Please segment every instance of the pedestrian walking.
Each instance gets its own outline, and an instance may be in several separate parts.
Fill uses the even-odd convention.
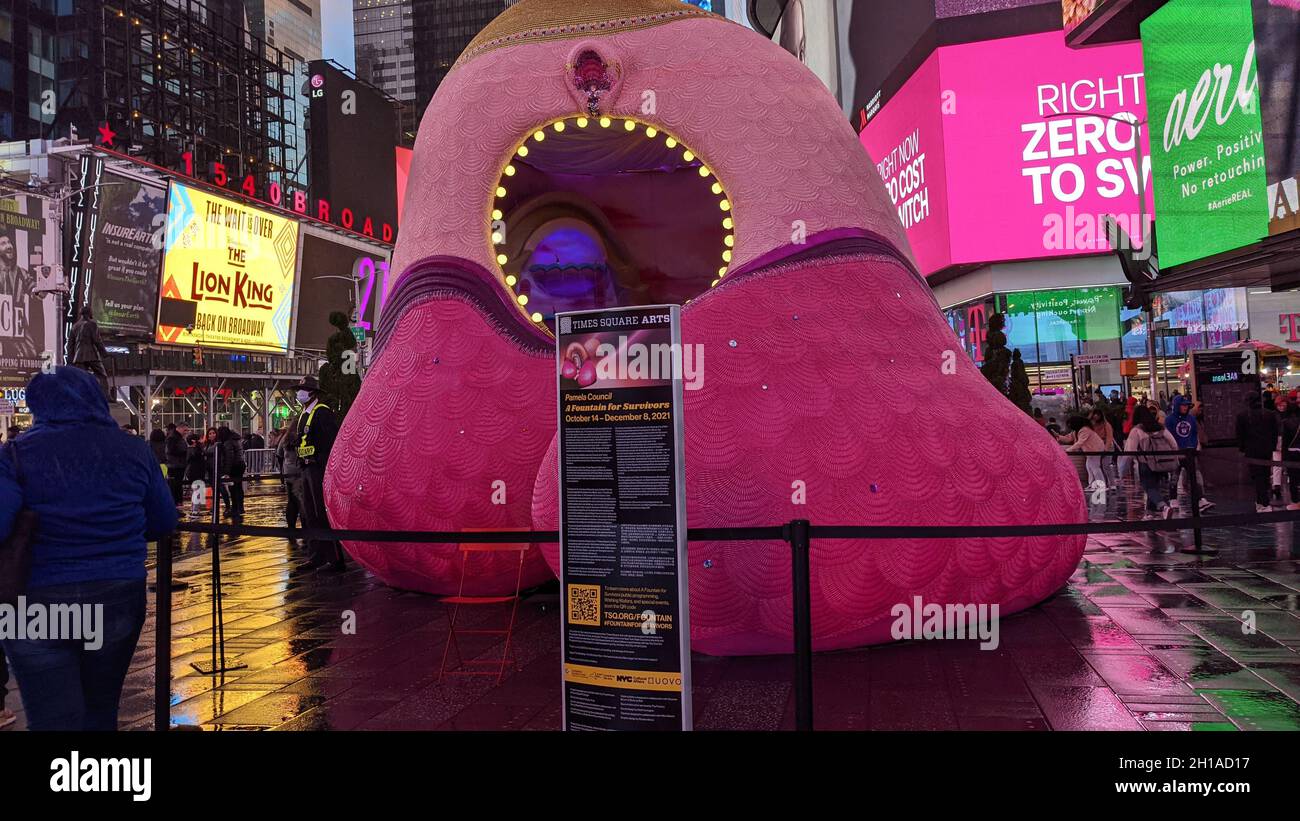
[[[187,443],[190,429],[188,423],[183,422],[176,424],[169,423],[167,427],[166,446],[166,459],[168,483],[173,493],[174,500],[178,505],[183,501],[183,497],[187,467],[188,448]]]
[[[205,478],[209,486],[213,488],[213,498],[218,504],[223,504],[228,516],[231,506],[231,498],[223,479],[224,469],[220,464],[220,452],[219,432],[217,428],[208,428],[203,443],[205,462]]]
[[[1255,492],[1256,511],[1260,513],[1270,511],[1270,488],[1271,460],[1280,438],[1280,425],[1275,412],[1265,411],[1262,406],[1261,397],[1252,392],[1248,397],[1246,409],[1240,412],[1236,421],[1236,435],[1238,448],[1247,459],[1264,461],[1266,464],[1248,464],[1248,470]]]
[[[186,457],[183,484],[185,494],[192,496],[195,481],[207,485],[207,461],[202,438],[196,433],[191,432],[186,440]],[[192,505],[193,510],[197,513],[200,505]]]
[[[315,378],[308,376],[295,386],[297,399],[304,407],[295,424],[294,438],[297,455],[301,462],[303,515],[305,527],[313,529],[325,529],[330,527],[324,499],[323,486],[325,469],[337,432],[337,423],[333,410],[322,402],[319,384]],[[321,540],[310,540],[311,552],[309,560],[294,570],[295,574],[306,572],[328,565],[333,570],[342,572],[346,567],[341,546],[337,541]]]
[[[148,439],[151,451],[160,467],[165,468],[166,462],[166,433],[161,429],[156,428],[151,431]]]
[[[1286,468],[1290,497],[1290,502],[1286,507],[1291,510],[1300,509],[1300,405],[1293,396],[1288,398],[1282,418],[1282,460],[1295,466]]]
[[[220,451],[218,462],[222,476],[230,479],[228,515],[234,518],[242,517],[244,513],[244,497],[243,477],[246,468],[239,436],[227,427],[223,426],[218,429],[217,440]]]
[[[1273,464],[1271,471],[1271,483],[1272,505],[1282,505],[1282,489],[1285,479],[1283,466],[1279,463],[1283,460],[1286,443],[1281,439],[1282,418],[1285,411],[1287,398],[1285,393],[1279,391],[1272,395],[1270,400],[1262,403],[1263,409],[1267,412],[1275,414],[1278,421],[1279,439],[1272,455]]]
[[[266,443],[262,436],[257,432],[251,429],[243,435],[242,446],[245,451],[252,450],[260,450],[266,448]]]
[[[1165,426],[1175,440],[1180,450],[1200,450],[1198,421],[1192,410],[1192,403],[1188,398],[1176,392],[1172,400],[1170,415],[1166,419]],[[1176,474],[1175,487],[1181,491],[1190,474],[1187,468],[1187,460],[1183,461]],[[1214,503],[1202,495],[1199,501],[1199,509],[1203,511],[1213,507]],[[1202,490],[1205,486],[1202,472],[1198,463],[1194,479]]]
[[[1101,455],[1105,449],[1104,440],[1090,427],[1088,418],[1081,416],[1073,416],[1066,421],[1072,434],[1066,436],[1058,437],[1058,441],[1065,443],[1070,440],[1066,451],[1070,453],[1085,453],[1085,463],[1088,482],[1086,489],[1090,491],[1104,490],[1108,487],[1101,465]]]
[[[1168,474],[1178,467],[1177,444],[1172,435],[1159,423],[1150,407],[1146,405],[1139,405],[1134,411],[1134,424],[1125,445],[1125,451],[1144,453],[1135,457],[1139,474],[1139,480],[1146,496],[1146,510],[1148,514],[1161,514],[1166,518],[1171,518],[1176,506],[1167,498]]]
[[[31,569],[24,591],[28,608],[68,611],[92,607],[103,614],[93,632],[84,626],[79,634],[3,640],[3,648],[19,687],[30,730],[116,731],[120,693],[146,616],[146,544],[173,531],[178,516],[164,477],[147,443],[118,430],[94,376],[79,368],[63,365],[33,377],[25,393],[36,422],[19,440],[0,451],[0,539],[10,537],[21,509],[32,510],[38,519],[31,537]]]
[[[1113,453],[1117,448],[1117,441],[1112,423],[1108,417],[1107,412],[1099,409],[1094,409],[1090,416],[1090,424],[1092,429],[1102,441],[1103,446],[1102,455],[1100,459],[1102,472],[1105,476],[1105,485],[1108,490],[1115,490],[1118,485],[1118,479],[1115,473],[1116,469],[1115,460]]]
[[[301,501],[303,492],[302,481],[302,464],[297,454],[297,449],[293,439],[293,432],[296,427],[295,423],[290,423],[288,429],[280,432],[275,453],[275,463],[282,477],[282,483],[286,492],[285,520],[287,529],[294,531],[301,518],[305,527],[305,520],[302,516],[303,505]],[[291,536],[289,540],[291,545],[296,544],[296,539]]]
[[[1121,428],[1122,436],[1117,438],[1118,447],[1123,451],[1127,451],[1127,440],[1132,430],[1136,408],[1140,405],[1136,397],[1130,396],[1126,402],[1125,417]],[[1132,481],[1134,468],[1136,464],[1132,455],[1120,455],[1117,464],[1117,472],[1120,478]]]

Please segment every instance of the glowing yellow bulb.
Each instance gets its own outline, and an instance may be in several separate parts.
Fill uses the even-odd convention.
[[[507,194],[507,190],[502,186],[498,186],[495,193],[498,198],[504,198]]]
[[[518,303],[522,306],[526,306],[528,302],[528,296],[525,294],[520,294],[517,298]]]
[[[506,276],[506,282],[508,286],[513,287],[517,284],[517,277],[512,274]]]
[[[683,160],[687,162],[691,162],[696,156],[689,150],[685,150],[683,154]]]
[[[732,252],[729,250],[724,250],[722,257],[725,262],[730,263],[732,256]]]
[[[504,235],[500,232],[494,232],[492,235],[492,242],[495,244],[500,244],[504,242]]]
[[[719,282],[719,281],[720,280],[716,279],[712,281],[711,282],[711,287],[715,287]]]
[[[648,126],[645,133],[648,138],[653,138],[657,136],[657,129]]]
[[[636,124],[633,120],[627,120],[624,124],[625,130],[629,132],[635,130]]]
[[[727,199],[722,199],[719,204],[720,209],[724,211],[730,211],[731,205]]]
[[[539,323],[543,321],[543,315],[539,312],[534,312],[531,316],[532,321]]]
[[[586,117],[580,117],[575,121],[579,127],[584,128],[588,125],[589,121]]]
[[[723,190],[719,182],[714,182],[711,187],[712,193],[716,195],[721,194]]]
[[[528,149],[526,145],[521,145],[517,150],[517,154],[520,158],[528,156]]]
[[[676,147],[677,141],[672,137],[668,137],[665,144],[669,149]]]
[[[599,121],[602,128],[606,128],[610,127],[612,120],[608,117],[601,117]]]
[[[553,124],[553,128],[557,133],[565,131],[565,125],[564,121],[558,121]]]
[[[726,217],[723,221],[723,225],[724,229],[731,230],[734,226],[734,222],[731,217]]]
[[[512,165],[507,165],[504,171],[506,176],[513,176],[516,172],[516,168]],[[718,190],[713,193],[720,193]]]
[[[728,247],[734,247],[735,239],[733,235],[727,235],[724,240],[724,244]]]
[[[505,265],[508,261],[508,257],[504,254],[498,254],[496,258],[499,265]]]
[[[711,173],[709,169],[705,166],[701,166],[698,170],[701,177],[708,177]]]
[[[534,133],[533,138],[537,141],[542,141],[545,139],[545,135],[543,131],[539,130]]]
[[[503,219],[503,212],[499,209],[494,209],[492,212],[492,220],[499,220]]]
[[[719,278],[724,277],[728,270],[728,266],[723,266],[719,268],[718,273]]]

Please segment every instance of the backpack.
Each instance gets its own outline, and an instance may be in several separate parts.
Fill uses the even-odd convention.
[[[1170,440],[1170,436],[1164,429],[1144,438],[1137,446],[1138,451],[1157,455],[1135,457],[1150,470],[1157,473],[1167,473],[1178,469],[1182,461],[1182,457],[1176,452],[1177,448]]]

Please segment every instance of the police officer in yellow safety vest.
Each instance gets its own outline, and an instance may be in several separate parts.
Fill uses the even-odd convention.
[[[336,418],[332,409],[320,401],[320,389],[316,378],[308,376],[295,385],[296,397],[304,407],[294,427],[294,442],[289,445],[294,448],[302,466],[302,512],[305,529],[330,528],[324,498],[323,485],[326,466],[338,429]],[[326,565],[335,571],[343,571],[345,567],[343,549],[337,541],[310,540],[310,560],[294,569],[294,575],[309,572]]]

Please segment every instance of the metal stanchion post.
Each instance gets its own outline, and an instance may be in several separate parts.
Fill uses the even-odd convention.
[[[174,545],[175,533],[158,539],[156,560],[155,649],[154,721],[154,731],[165,732],[170,728],[170,682],[172,607],[172,556]]]
[[[1183,551],[1195,554],[1214,553],[1214,550],[1206,550],[1203,545],[1203,533],[1200,522],[1201,515],[1200,511],[1201,491],[1197,474],[1197,451],[1192,450],[1187,457],[1188,484],[1191,506],[1191,516],[1193,520],[1194,547]]]
[[[792,551],[793,625],[795,652],[795,696],[796,730],[810,732],[813,728],[812,626],[811,621],[810,565],[810,524],[808,520],[792,520],[789,526],[789,539]]]
[[[247,665],[227,665],[224,644],[224,615],[223,611],[219,535],[213,532],[209,542],[212,554],[212,643],[210,668],[206,670],[196,663],[191,664],[191,668],[204,675],[214,675],[240,669],[245,669]],[[218,446],[214,454],[213,480],[214,478],[212,525],[219,525],[219,492],[221,479]]]

